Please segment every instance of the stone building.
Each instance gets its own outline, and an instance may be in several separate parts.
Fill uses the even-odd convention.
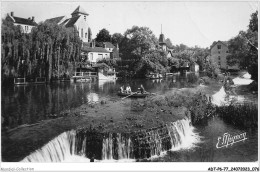
[[[33,15],[30,19],[30,16],[28,19],[15,16],[14,17],[14,12],[9,13],[11,14],[7,14],[6,19],[8,21],[14,22],[13,23],[15,26],[20,25],[22,27],[22,31],[25,33],[30,33],[33,27],[37,26],[37,22],[36,24],[35,19]]]
[[[220,69],[228,70],[229,69],[234,69],[238,70],[239,69],[238,65],[230,66],[227,63],[227,57],[229,54],[228,46],[225,42],[221,41],[217,41],[211,46],[210,53],[210,60],[214,63],[218,65]]]

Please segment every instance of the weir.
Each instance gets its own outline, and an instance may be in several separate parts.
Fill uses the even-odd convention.
[[[77,156],[88,159],[94,158],[97,160],[114,160],[133,159],[131,160],[149,158],[154,156],[158,156],[169,150],[175,151],[181,149],[190,148],[200,141],[200,136],[194,132],[194,129],[188,118],[157,127],[149,129],[137,131],[130,133],[102,133],[98,132],[94,129],[86,128],[64,132],[41,148],[32,153],[21,161],[24,162],[72,162],[76,161],[71,157]]]

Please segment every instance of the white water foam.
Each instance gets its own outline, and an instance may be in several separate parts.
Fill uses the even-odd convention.
[[[232,103],[233,102],[239,103],[244,102],[245,99],[244,96],[240,95],[233,95],[227,96],[227,95],[225,91],[223,85],[220,90],[212,96],[212,103],[218,106],[228,105]],[[233,79],[234,85],[235,86],[244,85],[248,85],[252,83],[254,81],[245,77],[251,77],[251,75],[247,73],[247,74],[244,75],[245,78],[243,78],[237,77]]]
[[[121,136],[121,133],[117,133],[117,135],[116,139],[118,148],[117,147],[118,158],[119,160],[128,161],[128,160],[132,161],[130,157],[130,155],[133,150],[133,146],[130,138],[127,138],[127,139]],[[113,157],[114,151],[113,153],[114,148],[113,145],[114,147],[113,140],[111,132],[108,137],[108,138],[103,139],[102,152],[102,159],[105,161],[109,161],[114,160]]]
[[[225,106],[229,105],[234,102],[239,103],[239,102],[243,102],[245,100],[244,96],[238,95],[229,95],[228,97],[225,91],[223,85],[220,90],[216,93],[213,95],[212,96],[212,101],[211,99],[212,104],[214,104],[218,106]]]
[[[173,122],[169,125],[167,125],[168,130],[169,134],[171,137],[172,148],[168,151],[178,151],[185,149],[192,149],[197,147],[196,145],[201,142],[202,137],[198,134],[200,133],[195,132],[195,129],[191,124],[189,119],[182,119],[184,120],[179,120],[175,122]],[[148,159],[155,159],[159,157],[164,157],[167,152],[167,151],[163,151],[158,155],[154,155],[150,158]]]
[[[237,77],[233,79],[234,84],[237,85],[248,85],[252,83],[254,81],[251,79],[243,78]]]
[[[72,148],[75,147],[75,131],[68,131],[70,132],[65,132],[61,134],[57,137],[45,145],[40,149],[39,149],[32,153],[28,156],[23,159],[22,162],[61,162],[65,160],[70,157],[73,153],[69,152],[71,151],[74,152],[74,150],[71,150],[70,147],[71,143],[73,145]]]
[[[251,79],[251,74],[249,74],[248,72],[242,76],[243,78],[247,79]]]
[[[200,142],[201,142],[201,138],[198,133],[195,132],[195,128],[191,125],[191,123],[189,119],[184,119],[171,123],[171,125],[167,127],[172,128],[172,130],[168,130],[172,132],[171,135],[173,134],[174,136],[175,137],[171,137],[172,146],[171,150],[173,151],[177,151],[183,149],[190,149],[196,147],[196,144]],[[173,133],[173,131],[178,131],[176,132]],[[174,141],[175,138],[175,143],[173,143]]]
[[[76,131],[72,130],[61,134],[57,137],[42,147],[23,159],[22,162],[90,162],[89,158],[85,157],[86,141],[85,137],[79,150],[76,146]],[[194,132],[194,127],[190,123],[190,119],[182,119],[172,123],[166,126],[166,135],[161,135],[158,130],[154,130],[150,131],[150,141],[153,141],[154,146],[151,150],[151,156],[156,157],[157,155],[162,156],[166,153],[167,150],[163,150],[163,137],[168,136],[171,140],[171,151],[177,151],[181,149],[189,149],[195,147],[196,143],[200,143],[200,138],[199,134]],[[130,138],[125,138],[119,133],[117,133],[116,137],[112,139],[112,133],[106,138],[103,139],[102,154],[102,160],[93,160],[96,162],[132,162],[136,161],[133,157],[133,144]],[[113,159],[114,152],[112,152],[117,150],[118,160]],[[113,142],[116,141],[117,143],[117,147],[115,150]],[[78,153],[75,153],[77,149]]]

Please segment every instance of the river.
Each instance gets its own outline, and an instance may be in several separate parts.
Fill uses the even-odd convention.
[[[190,73],[191,74],[175,75],[174,77],[170,77],[165,80],[160,79],[156,80],[134,80],[124,81],[120,80],[114,81],[105,81],[103,80],[85,83],[74,83],[66,82],[54,83],[50,85],[30,85],[8,86],[2,87],[1,112],[4,119],[3,127],[13,128],[20,125],[37,123],[39,121],[55,117],[55,115],[59,116],[59,111],[77,107],[85,103],[103,100],[118,100],[117,92],[122,85],[126,86],[127,84],[131,85],[132,91],[137,91],[141,83],[147,91],[155,93],[163,93],[171,89],[178,88],[193,87],[198,78],[198,74]]]
[[[134,80],[128,81],[118,80],[113,82],[97,81],[89,83],[71,83],[69,82],[57,83],[49,85],[36,85],[20,86],[2,87],[2,116],[4,120],[2,126],[12,128],[25,124],[32,124],[50,118],[58,117],[60,111],[76,107],[86,103],[99,101],[102,100],[117,100],[121,99],[117,96],[117,92],[120,86],[129,84],[134,92],[135,92],[142,83],[147,91],[162,94],[173,89],[195,87],[199,76],[198,74],[190,73],[189,74],[177,75],[161,80]],[[257,152],[258,148],[258,130],[244,130],[234,127],[216,117],[209,120],[207,124],[191,129],[196,133],[196,137],[199,136],[199,141],[187,148],[182,148],[165,152],[159,156],[153,156],[152,158],[139,160],[137,161],[150,161],[171,162],[175,161],[180,162],[232,162],[236,161],[243,162],[257,161],[258,156]],[[234,136],[242,133],[246,133],[247,140],[236,143],[227,147],[217,148],[218,137],[222,137],[226,133]],[[71,162],[88,161],[90,160],[83,157],[65,160]]]

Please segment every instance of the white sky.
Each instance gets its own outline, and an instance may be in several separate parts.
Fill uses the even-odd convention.
[[[239,2],[188,2],[190,1],[180,2],[165,1],[157,2],[153,1],[147,2],[139,2],[135,1],[129,2],[106,2],[45,2],[41,1],[37,2],[2,2],[1,7],[1,14],[3,19],[9,12],[13,11],[15,16],[27,18],[35,15],[36,22],[44,21],[46,19],[64,15],[70,17],[72,12],[76,9],[78,5],[82,6],[89,15],[89,24],[91,28],[94,39],[101,28],[106,28],[112,34],[116,32],[123,33],[134,25],[141,26],[148,26],[158,38],[161,31],[161,23],[163,27],[163,32],[166,38],[170,38],[174,45],[182,43],[191,46],[209,47],[213,41],[221,40],[225,41],[237,35],[240,30],[246,30],[249,23],[250,15],[258,9],[259,5],[257,1]]]

